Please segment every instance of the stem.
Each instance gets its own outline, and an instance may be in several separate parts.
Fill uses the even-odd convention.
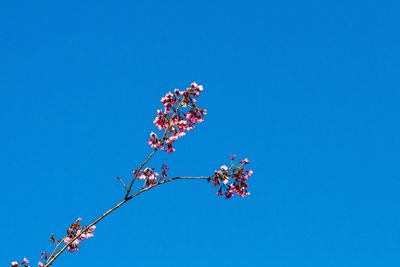
[[[126,190],[126,193],[124,198],[125,200],[129,198],[129,195],[132,189],[132,187],[139,173],[139,172],[152,157],[153,157],[157,150],[157,148],[153,150],[149,155],[139,166],[137,170],[138,171],[132,179],[129,186]]]
[[[116,178],[118,179],[125,189],[126,192],[127,190],[127,188],[121,177],[117,176]]]
[[[64,236],[64,238],[59,241],[61,242],[56,241],[57,243],[54,249],[48,258],[48,260],[50,260],[56,252],[59,246],[64,242],[65,238]]]
[[[156,182],[156,183],[147,187],[141,189],[135,193],[130,196],[124,198],[123,200],[116,204],[105,212],[91,223],[84,228],[81,232],[71,239],[69,243],[65,244],[56,254],[52,255],[49,259],[44,265],[44,267],[47,267],[51,265],[68,247],[71,244],[77,239],[91,227],[95,225],[117,209],[126,203],[130,200],[136,197],[146,191],[163,184],[177,180],[203,180],[208,179],[206,180],[212,179],[212,177],[206,176],[179,176],[168,179]],[[150,159],[152,155],[155,151],[147,158]],[[148,160],[141,164],[144,165]]]

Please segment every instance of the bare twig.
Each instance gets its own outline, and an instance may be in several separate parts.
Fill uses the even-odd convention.
[[[115,177],[118,179],[125,189],[126,192],[127,190],[127,188],[121,177],[117,176]]]
[[[57,243],[54,249],[50,255],[47,260],[50,260],[56,252],[59,246],[64,242],[65,238],[65,236],[63,239],[55,241],[57,242]]]

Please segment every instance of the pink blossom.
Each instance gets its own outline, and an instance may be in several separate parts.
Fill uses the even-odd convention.
[[[38,263],[38,267],[43,267],[44,265],[40,260]]]
[[[93,225],[86,231],[82,234],[81,234],[83,229],[86,229],[80,223],[82,219],[80,218],[79,218],[68,228],[66,237],[64,239],[64,243],[68,244],[68,250],[71,252],[75,252],[79,250],[79,246],[81,242],[82,241],[89,238],[93,237],[95,228],[97,228]],[[75,238],[78,236],[80,237],[76,239]],[[74,238],[76,240],[72,241]]]
[[[69,244],[68,250],[72,253],[73,253],[79,250],[79,246],[75,244],[71,244],[70,246]]]
[[[230,198],[235,194],[242,197],[244,197],[251,195],[248,191],[248,184],[247,182],[249,178],[253,173],[253,171],[244,168],[243,165],[249,164],[249,160],[247,158],[238,162],[241,164],[236,164],[232,161],[236,158],[231,155],[231,166],[227,167],[226,165],[222,165],[219,170],[215,170],[213,178],[213,186],[220,186],[220,187],[217,193],[218,197],[224,194],[226,199]]]
[[[94,236],[94,232],[96,228],[96,226],[94,225],[92,226],[85,231],[80,237],[81,240],[86,240],[84,239],[92,238]]]
[[[194,97],[198,97],[201,91],[202,92],[203,90],[203,86],[199,85],[198,86],[196,82],[193,82],[190,87],[191,91],[192,89],[192,95],[193,93]]]
[[[233,184],[233,187],[232,188],[235,193],[240,196],[243,197],[250,195],[250,193],[246,191],[247,187],[247,184],[242,183],[240,184]]]
[[[185,135],[185,132],[192,130],[196,124],[204,121],[203,117],[207,114],[207,111],[198,107],[194,98],[198,97],[201,91],[203,91],[203,87],[193,82],[185,91],[181,91],[175,88],[173,95],[170,91],[160,100],[164,106],[164,110],[158,109],[156,113],[156,117],[153,122],[158,129],[165,131],[160,139],[155,133],[150,133],[150,138],[148,142],[151,147],[155,149],[162,149],[167,152],[170,153],[175,151],[173,144],[179,138]],[[182,111],[183,108],[188,108],[187,112]]]
[[[139,173],[140,173],[138,177],[140,179],[150,179],[152,180],[157,179],[158,175],[158,173],[156,172],[154,172],[154,168],[150,168],[149,167],[145,168],[146,169],[140,171]]]
[[[228,167],[226,165],[222,165],[220,168],[223,172],[227,172],[228,171]]]
[[[165,114],[169,113],[171,108],[176,104],[177,100],[177,99],[175,95],[169,92],[161,99],[161,103],[163,103],[164,107],[164,112]]]
[[[74,240],[71,244],[72,245],[78,246],[80,244],[81,240],[78,238]],[[65,237],[64,242],[65,243],[67,244],[71,242],[73,238],[74,237]]]
[[[216,194],[218,195],[216,196],[222,196],[223,192],[222,194],[222,189],[219,189]]]
[[[239,162],[242,164],[249,164],[249,160],[246,158],[242,160]]]
[[[198,110],[201,115],[204,116],[207,114],[207,110],[205,109],[200,109]]]
[[[248,180],[248,179],[253,173],[253,171],[251,170],[247,170],[246,172],[245,170],[245,176],[244,174],[243,178],[244,181]]]
[[[180,96],[182,94],[179,89],[175,89],[174,91],[175,95]]]
[[[11,267],[18,267],[18,262],[16,261],[12,261],[11,263]]]
[[[158,179],[159,173],[155,172],[154,173],[154,168],[150,168],[148,167],[143,170],[134,170],[133,173],[138,179],[145,180],[145,184],[148,186],[155,184],[157,179]]]
[[[23,265],[30,262],[29,261],[26,257],[24,257],[21,263],[21,265]]]
[[[232,197],[234,192],[232,188],[232,183],[230,187],[228,190],[225,195],[225,198],[228,199]]]
[[[157,127],[160,130],[168,128],[169,124],[169,121],[166,114],[163,113],[162,110],[158,109],[157,111],[157,115],[153,122]]]
[[[223,174],[220,170],[216,171],[214,173],[215,180],[217,180],[222,179],[224,175]]]
[[[171,143],[170,143],[166,145],[168,146],[167,147],[166,152],[170,153],[175,151],[175,149],[173,148]]]
[[[148,140],[149,145],[153,148],[160,148],[162,145],[157,135],[153,132],[151,132],[149,142]]]

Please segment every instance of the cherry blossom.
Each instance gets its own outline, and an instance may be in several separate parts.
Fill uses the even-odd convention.
[[[168,92],[160,101],[163,105],[165,109],[157,109],[156,116],[153,122],[158,129],[164,131],[162,137],[158,137],[153,131],[150,135],[149,144],[153,149],[161,149],[169,153],[176,151],[172,144],[178,139],[186,134],[186,132],[192,130],[196,124],[204,121],[204,117],[208,112],[204,109],[199,108],[196,104],[196,99],[203,90],[203,86],[192,83],[185,91],[181,91],[175,88],[174,93]],[[189,109],[186,113],[181,109]]]
[[[242,160],[239,162],[242,164],[249,164],[249,160],[246,158]]]
[[[237,164],[234,163],[235,156],[232,154],[231,159],[232,162],[230,167],[222,165],[219,170],[214,171],[214,175],[212,178],[213,182],[212,186],[219,186],[219,189],[216,194],[219,196],[225,195],[226,200],[230,198],[235,194],[239,195],[237,196],[245,197],[250,195],[250,192],[248,192],[248,186],[247,182],[249,178],[253,173],[253,171],[244,168],[243,165],[249,164],[249,160],[246,158],[242,160]]]
[[[90,227],[85,231],[82,234],[82,232],[85,228],[80,223],[82,219],[78,218],[69,228],[67,231],[67,235],[64,239],[64,243],[69,244],[67,249],[71,252],[75,252],[79,250],[79,246],[82,241],[92,237],[94,236],[94,232],[96,228],[96,226],[94,225]],[[73,241],[72,240],[79,235],[79,237]]]
[[[162,143],[160,139],[158,138],[157,134],[156,134],[153,132],[150,133],[150,138],[148,142],[151,147],[154,148],[162,148]]]
[[[148,179],[153,180],[157,179],[157,178],[159,174],[156,172],[154,172],[154,168],[150,168],[148,167],[143,170],[138,171],[136,170],[132,172],[135,174],[139,174],[137,175],[138,179]]]
[[[38,261],[38,267],[51,266],[55,259],[65,250],[72,252],[78,251],[82,242],[87,239],[92,238],[96,229],[96,223],[134,197],[156,186],[174,181],[180,179],[201,179],[212,181],[212,186],[218,187],[217,196],[225,196],[226,200],[236,195],[243,197],[249,196],[248,185],[248,179],[253,175],[253,171],[245,167],[251,162],[246,158],[241,160],[237,163],[235,162],[236,154],[230,156],[231,161],[229,166],[223,165],[210,176],[180,176],[169,178],[167,172],[169,168],[167,164],[162,164],[161,169],[161,175],[152,167],[147,167],[148,162],[159,149],[170,153],[175,151],[174,144],[178,139],[184,136],[198,124],[204,121],[204,117],[208,110],[200,108],[197,104],[197,100],[203,90],[203,86],[193,83],[185,90],[174,89],[173,93],[169,92],[162,97],[160,101],[163,106],[161,109],[157,109],[155,118],[153,122],[156,127],[161,133],[150,132],[148,143],[153,150],[146,160],[134,171],[130,184],[125,184],[123,180],[118,176],[117,177],[125,188],[125,196],[123,200],[103,214],[87,227],[81,225],[82,218],[78,218],[70,225],[64,238],[56,240],[53,233],[49,241],[56,244],[52,253],[42,252],[41,258],[44,262]],[[11,261],[11,267],[28,267],[29,260],[24,257],[20,264],[16,261]],[[133,193],[132,190],[136,178],[142,181],[141,189]],[[60,247],[64,242],[64,247]]]
[[[29,267],[31,266],[27,265],[29,262],[29,261],[25,256],[19,265],[17,261],[12,261],[11,263],[11,267],[20,267],[18,266],[25,267]]]
[[[148,167],[143,170],[134,170],[133,173],[138,179],[145,180],[145,185],[148,186],[155,184],[155,183],[158,178],[159,174],[156,172],[154,172],[154,168],[153,168]]]

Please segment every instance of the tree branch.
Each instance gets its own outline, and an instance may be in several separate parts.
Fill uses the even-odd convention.
[[[107,216],[129,201],[130,200],[147,191],[160,185],[171,182],[177,180],[209,180],[213,177],[205,176],[178,176],[172,178],[159,181],[151,185],[141,189],[135,193],[130,196],[125,196],[123,200],[116,204],[105,212],[91,223],[85,227],[82,231],[73,238],[66,244],[56,253],[53,252],[52,254],[44,265],[44,267],[48,267],[77,239],[90,228],[95,225],[102,220]],[[142,168],[157,150],[154,150],[149,156],[141,165]],[[132,187],[134,179],[133,178],[129,190],[130,191]]]

